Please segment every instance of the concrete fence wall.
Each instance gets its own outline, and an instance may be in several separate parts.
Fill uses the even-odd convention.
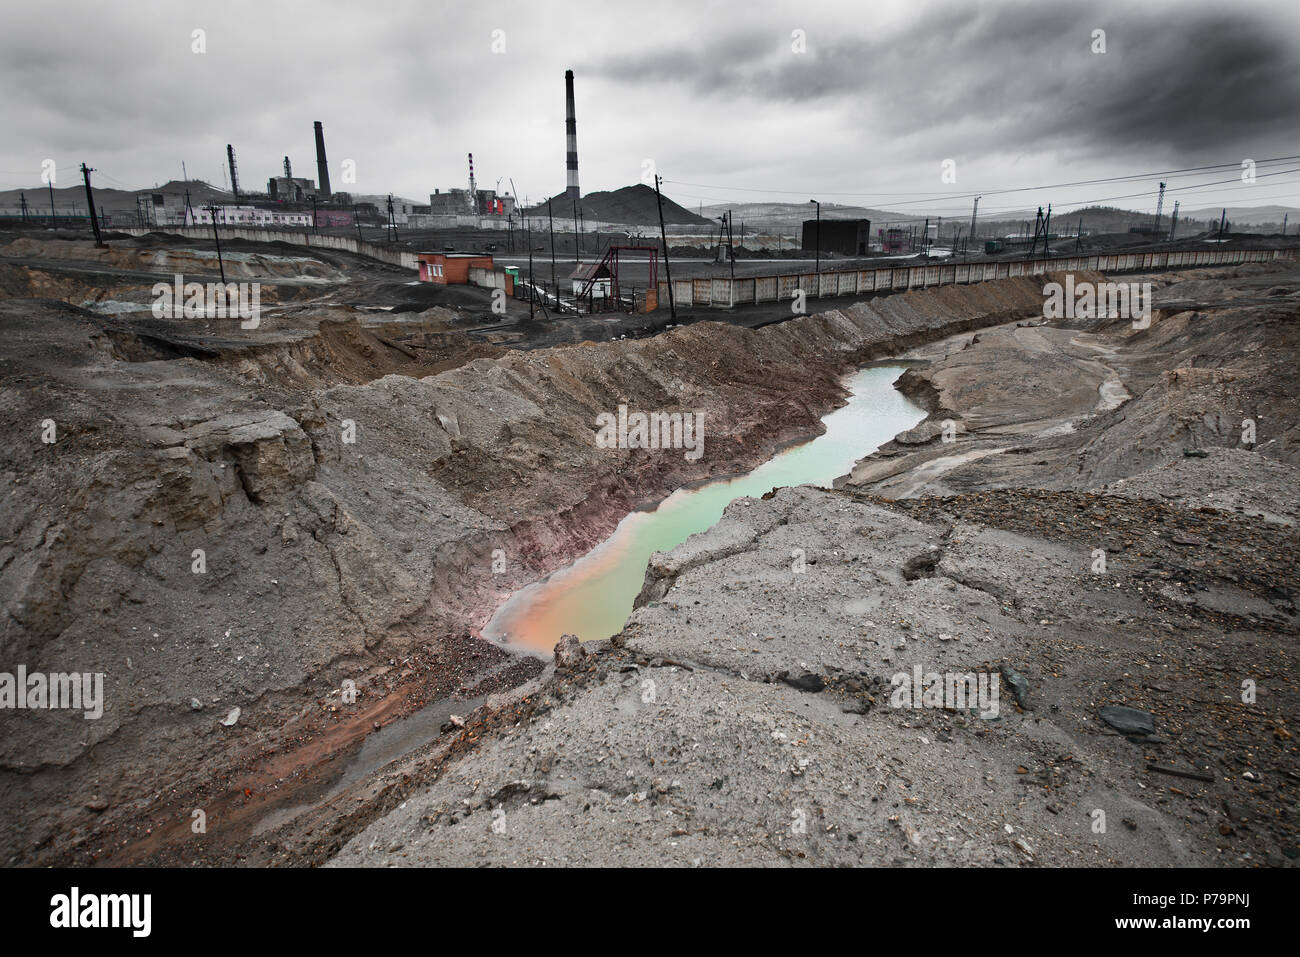
[[[395,250],[346,236],[315,234],[309,231],[273,230],[223,225],[219,227],[221,238],[269,243],[278,242],[309,247],[344,251],[366,256],[381,261],[415,270],[417,266],[416,255],[411,252]],[[136,236],[158,233],[202,240],[212,238],[212,227],[159,226],[155,227],[126,227],[113,230]]]
[[[671,283],[677,307],[718,307],[790,300],[801,288],[809,298],[831,297],[969,283],[1054,272],[1089,271],[1114,272],[1240,264],[1293,257],[1294,249],[1266,249],[1262,250],[1189,250],[1047,258],[986,263],[958,263],[892,266],[873,269],[799,273],[740,278],[733,281],[728,278],[678,279]],[[667,302],[669,283],[658,282],[659,302]]]
[[[468,281],[470,285],[493,289],[500,289],[509,292],[512,284],[508,277],[503,271],[481,267],[470,267],[468,273]]]

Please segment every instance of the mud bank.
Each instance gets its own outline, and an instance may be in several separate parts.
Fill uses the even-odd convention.
[[[104,674],[106,706],[96,722],[62,712],[9,714],[0,762],[1,856],[11,863],[235,859],[285,843],[277,831],[253,836],[259,819],[301,802],[295,787],[324,794],[335,778],[328,761],[357,749],[365,733],[433,700],[466,700],[516,684],[530,674],[505,657],[472,653],[469,637],[506,595],[592,547],[629,511],[687,483],[748,470],[786,444],[814,434],[820,416],[844,398],[836,378],[851,365],[940,337],[1039,311],[1039,285],[1019,280],[901,295],[752,331],[706,322],[636,342],[586,344],[476,359],[431,376],[383,374],[387,344],[348,332],[348,355],[368,358],[340,371],[333,360],[345,346],[320,329],[251,348],[245,337],[210,335],[206,351],[172,357],[157,351],[157,340],[194,334],[182,323],[167,331],[122,315],[109,321],[66,304],[16,298],[0,304],[5,336],[0,414],[15,436],[0,465],[7,480],[0,515],[0,592],[6,613],[5,666]],[[710,426],[703,459],[595,448],[595,416],[625,403],[646,410],[702,412]],[[348,833],[338,813],[313,854],[326,853]],[[187,829],[193,809],[221,808],[203,836]],[[413,330],[405,348],[434,347]],[[357,705],[344,701],[345,682],[356,682]],[[55,423],[54,442],[42,442],[46,421]]]

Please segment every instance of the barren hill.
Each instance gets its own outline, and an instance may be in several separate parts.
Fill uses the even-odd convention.
[[[611,191],[597,191],[580,198],[578,205],[582,218],[587,221],[639,225],[659,225],[659,215],[654,188],[641,183]],[[711,225],[713,220],[696,215],[664,196],[663,203],[663,216],[665,224],[682,225]],[[553,215],[573,217],[573,202],[561,192],[550,199]],[[547,214],[547,201],[524,211],[528,216],[542,216]]]

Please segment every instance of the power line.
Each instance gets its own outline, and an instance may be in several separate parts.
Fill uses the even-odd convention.
[[[965,209],[957,204],[937,204],[930,200],[913,200],[870,207],[887,213],[909,205],[923,205],[929,212],[949,216],[964,215]],[[1140,192],[1107,196],[1080,197],[1061,204],[1062,208],[1077,208],[1108,203],[1127,199],[1144,198],[1150,195],[1148,189]],[[1220,186],[1240,183],[1239,176],[1234,178],[1203,183],[1196,183],[1172,188],[1186,195],[1214,190]],[[986,215],[1011,212],[1022,213],[1027,211],[1024,204],[982,207]],[[680,198],[720,205],[736,202],[725,198],[678,193]],[[1290,174],[1300,172],[1299,168],[1258,174],[1257,179]],[[909,217],[904,215],[890,221],[907,222],[920,222],[924,218],[920,215]],[[1253,201],[1267,199],[1290,198],[1286,196],[1266,196],[1252,195],[1248,198]],[[802,204],[774,203],[774,205],[798,206]]]
[[[1190,175],[1200,172],[1241,167],[1240,161],[1196,167],[1189,167],[1143,173],[1034,186],[999,189],[984,189],[968,193],[934,192],[916,191],[905,193],[861,192],[839,192],[822,190],[823,195],[865,197],[886,196],[910,196],[923,198],[938,197],[972,199],[976,194],[990,195],[1120,182],[1156,177],[1168,177],[1178,175]],[[665,184],[679,185],[697,188],[796,195],[808,192],[803,189],[794,190],[747,187],[695,183],[664,179]],[[1272,163],[1300,160],[1300,154],[1255,161],[1256,167]]]
[[[1119,200],[1146,197],[1150,195],[1149,189],[1147,191],[1083,200],[1072,201],[1067,205],[1076,206],[1094,205]],[[1239,176],[1229,179],[1169,188],[1166,192],[1181,192],[1188,193],[1201,191],[1216,186],[1241,183]],[[1300,172],[1300,166],[1296,168],[1269,173],[1257,174],[1257,179]],[[1011,211],[1021,207],[998,207],[994,211]],[[1250,197],[1254,199],[1261,197]]]

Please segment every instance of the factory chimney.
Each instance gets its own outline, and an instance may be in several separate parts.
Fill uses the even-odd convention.
[[[473,154],[469,152],[468,157],[469,179],[467,203],[469,215],[477,215],[477,194],[475,177],[474,173]]]
[[[565,72],[566,92],[566,141],[567,197],[576,200],[580,197],[578,173],[576,137],[576,127],[573,80],[574,76],[572,69]]]
[[[330,186],[323,134],[323,129],[321,121],[315,121],[314,125],[318,170],[319,193],[328,201],[332,194]]]
[[[288,156],[285,156],[283,162],[284,174],[285,178],[290,179],[292,178],[292,170],[290,160]]]
[[[237,169],[233,145],[228,144],[227,147],[228,160],[233,197],[239,199],[239,189]]]

